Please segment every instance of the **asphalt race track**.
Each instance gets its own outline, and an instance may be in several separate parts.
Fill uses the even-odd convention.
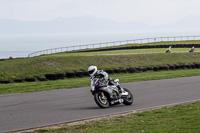
[[[15,131],[50,125],[87,119],[96,117],[101,116],[105,116],[113,114],[129,112],[136,110],[140,110],[162,106],[200,100],[200,76],[196,76],[194,77],[179,78],[173,79],[159,80],[139,82],[129,83],[122,84],[123,87],[130,89],[133,94],[134,98],[134,104],[130,106],[121,105],[115,106],[105,109],[100,109],[96,104],[90,92],[90,88],[88,87],[69,89],[65,89],[49,91],[38,92],[0,96],[0,132],[4,132]]]

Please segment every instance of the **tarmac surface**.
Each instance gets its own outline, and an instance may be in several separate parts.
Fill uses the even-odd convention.
[[[93,96],[90,92],[90,87],[86,87],[69,89],[63,89],[57,90],[28,93],[9,95],[4,95],[0,96],[0,132],[5,132],[18,131],[22,130],[59,124],[71,122],[104,116],[131,112],[137,110],[144,110],[158,107],[171,105],[194,101],[200,101],[200,76],[196,76],[194,77],[190,77],[170,79],[136,82],[130,83],[126,83],[120,84],[124,87],[127,88],[132,92],[134,97],[134,101],[133,105],[129,106],[122,105],[113,106],[106,109],[102,109],[97,106],[94,100]]]

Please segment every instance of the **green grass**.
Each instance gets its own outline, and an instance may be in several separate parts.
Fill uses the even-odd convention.
[[[173,48],[173,45],[180,44],[200,44],[200,40],[190,40],[188,41],[162,41],[158,42],[144,43],[134,43],[134,44],[132,43],[119,45],[117,46],[105,47],[101,48],[87,49],[88,50],[94,50],[101,49],[114,48],[125,47],[138,46],[142,46],[151,45],[149,46],[154,45],[172,45]],[[76,52],[85,51],[84,48],[83,50],[79,50],[73,51],[71,52]]]
[[[11,94],[18,93],[33,92],[38,91],[53,90],[57,89],[70,88],[81,87],[90,86],[90,81],[89,77],[84,77],[82,78],[72,78],[61,80],[52,81],[34,82],[15,83],[5,84],[1,84],[0,87],[0,95]],[[120,83],[133,82],[139,81],[156,80],[173,78],[182,77],[196,76],[200,76],[200,69],[190,69],[186,70],[166,71],[151,72],[137,73],[127,74],[129,73],[113,74],[108,76],[115,79],[118,78],[120,81]]]
[[[120,45],[121,47],[132,46],[137,46],[152,45],[169,45],[184,44],[200,44],[200,40],[190,40],[188,41],[163,41],[159,42],[145,43],[139,44],[141,43],[137,44],[130,44]]]
[[[103,56],[68,56],[68,54],[63,55],[59,56],[60,55],[43,56],[31,58],[23,59],[16,59],[10,60],[0,61],[0,80],[7,80],[31,77],[38,77],[47,74],[66,72],[81,71],[87,71],[88,66],[92,65],[96,65],[100,69],[126,68],[127,67],[147,66],[151,66],[171,64],[196,63],[200,63],[200,54],[198,53],[178,53],[166,54],[162,53],[160,54],[151,54],[129,55],[125,55]]]
[[[67,53],[69,54],[63,53],[61,53],[50,55],[47,56],[53,56],[51,57],[58,56],[56,57],[63,56],[82,56],[93,55],[108,54],[120,54],[124,53],[122,54],[127,53],[148,53],[157,52],[166,53],[164,52],[168,49],[166,48],[152,48],[148,49],[139,49],[123,50],[119,50],[105,51],[89,52],[72,53]],[[187,52],[191,49],[189,48],[172,48],[172,53],[175,52]],[[200,48],[195,48],[195,51],[200,51]]]
[[[64,126],[60,128],[54,129],[42,129],[34,131],[34,133],[50,133],[48,132],[64,133],[68,132],[73,133],[77,133],[81,132],[86,133],[136,133],[143,133],[141,132],[148,133],[196,133],[200,132],[200,102],[197,102],[197,103],[178,105],[174,107],[165,107],[161,109],[158,109],[150,111],[145,111],[141,113],[131,114],[129,115],[116,117],[108,119],[104,119],[99,121],[95,121],[87,122],[83,124],[74,126]]]
[[[154,49],[143,49],[121,50],[106,51],[96,52],[89,52],[67,53],[62,53],[50,55],[36,57],[32,58],[20,59],[15,59],[0,61],[0,80],[9,80],[29,78],[38,77],[42,77],[46,74],[50,74],[68,72],[82,71],[86,71],[89,65],[95,65],[102,69],[126,68],[126,67],[149,66],[163,65],[170,64],[193,63],[200,63],[200,57],[198,53],[188,53],[180,54],[182,53],[172,54],[164,54],[167,48],[156,48]],[[155,45],[190,44],[200,44],[200,40],[193,41],[180,41],[164,42],[160,42],[140,44],[131,44],[116,46],[117,47],[121,47],[139,45]],[[97,56],[95,55],[104,54],[112,54],[135,53],[146,53],[148,52],[163,52],[159,54],[131,55]],[[188,52],[191,48],[175,48],[174,49],[172,45],[172,52],[180,51],[184,51]],[[200,51],[200,48],[195,48],[195,51]]]

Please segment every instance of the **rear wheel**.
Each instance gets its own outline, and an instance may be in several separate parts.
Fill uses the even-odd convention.
[[[123,104],[127,105],[131,105],[132,104],[134,99],[133,100],[133,95],[132,94],[128,89],[124,88],[123,87],[124,91],[128,92],[128,95],[127,96],[123,96],[123,100],[124,100]]]
[[[109,102],[108,97],[103,93],[105,92],[100,91],[98,93],[97,91],[94,95],[94,98],[97,105],[102,108],[106,108],[109,107]]]

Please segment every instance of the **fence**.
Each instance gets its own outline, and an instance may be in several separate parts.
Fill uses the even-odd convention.
[[[107,47],[116,46],[127,44],[140,44],[156,42],[169,41],[179,41],[196,40],[200,40],[200,36],[174,36],[172,37],[162,37],[146,38],[142,39],[128,40],[120,41],[108,42],[92,44],[82,45],[75,46],[63,47],[50,49],[38,51],[32,53],[27,56],[29,57],[33,57],[43,55],[45,55],[57,53],[66,52],[78,50],[92,49],[99,48],[103,48]]]

